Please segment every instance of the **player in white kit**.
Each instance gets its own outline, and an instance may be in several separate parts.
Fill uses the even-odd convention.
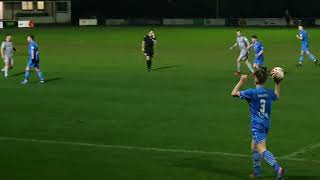
[[[9,69],[13,68],[13,52],[16,51],[16,50],[13,45],[12,41],[12,37],[9,33],[8,35],[7,33],[5,41],[2,42],[1,47],[1,55],[4,61],[4,67],[1,71],[4,73],[4,77],[8,77],[8,73]]]
[[[236,61],[237,63],[237,70],[234,74],[234,75],[239,76],[241,73],[241,61],[245,61],[245,62],[251,73],[254,73],[254,70],[250,62],[249,63],[248,52],[249,54],[247,47],[250,46],[250,42],[249,41],[246,37],[242,35],[240,30],[237,30],[236,32],[237,40],[236,38],[236,43],[231,46],[230,49],[231,50],[238,46],[240,50],[240,54]]]

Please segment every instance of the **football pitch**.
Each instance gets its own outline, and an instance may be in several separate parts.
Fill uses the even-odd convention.
[[[141,44],[143,37],[148,32],[148,27],[97,27],[89,28],[67,27],[42,27],[33,29],[12,29],[2,30],[2,34],[11,33],[17,50],[15,57],[15,66],[8,79],[0,78],[1,109],[0,118],[0,180],[68,180],[72,179],[81,180],[240,180],[247,179],[252,170],[250,154],[250,121],[248,104],[230,96],[231,90],[240,78],[233,76],[238,50],[231,51],[227,48],[235,42],[235,28],[165,27],[155,27],[158,40],[155,52],[153,72],[147,73],[144,57],[141,51]],[[287,169],[287,180],[311,180],[320,179],[320,139],[319,132],[320,122],[319,111],[320,67],[316,67],[306,56],[303,68],[296,68],[300,50],[300,43],[295,37],[298,29],[278,28],[244,28],[242,33],[248,37],[255,33],[263,43],[265,48],[265,62],[269,68],[279,66],[285,69],[286,77],[282,84],[282,99],[274,104],[271,120],[271,129],[268,141],[268,147],[278,158],[279,163]],[[33,32],[39,45],[42,70],[47,80],[46,84],[38,84],[37,74],[33,73],[29,85],[21,85],[28,56],[26,35]],[[310,35],[311,50],[320,59],[320,29],[307,29]],[[275,179],[272,168],[263,163],[263,179]],[[246,88],[254,86],[253,80],[249,79]],[[248,73],[247,67],[242,63],[242,73]],[[270,79],[266,86],[273,88],[273,83]],[[249,56],[252,63],[253,52]]]

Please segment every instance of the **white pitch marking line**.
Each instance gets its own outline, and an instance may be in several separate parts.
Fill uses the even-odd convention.
[[[292,158],[297,156],[298,155],[306,153],[308,151],[312,151],[313,149],[320,148],[320,142],[312,145],[306,146],[303,148],[288,155],[284,156],[284,158]]]
[[[162,152],[179,153],[200,154],[213,155],[229,157],[250,158],[252,157],[248,155],[234,153],[216,152],[207,151],[199,150],[192,150],[174,149],[170,149],[151,147],[138,147],[132,146],[110,145],[99,144],[85,143],[78,142],[64,141],[48,140],[32,139],[25,139],[21,138],[5,137],[0,137],[0,141],[15,141],[26,142],[37,143],[56,144],[67,145],[78,146],[82,146],[100,148],[118,149],[131,150],[147,151]],[[299,162],[311,162],[320,164],[320,161],[303,159],[286,157],[279,157],[279,160],[280,159]]]
[[[162,152],[181,153],[202,154],[217,155],[233,157],[237,157],[248,158],[252,156],[247,155],[231,153],[217,152],[213,152],[198,150],[188,150],[174,149],[170,149],[151,147],[139,147],[131,146],[111,145],[98,144],[86,143],[77,142],[63,141],[48,140],[30,139],[24,139],[8,137],[0,137],[1,142],[2,141],[18,141],[27,142],[38,143],[57,144],[70,145],[79,146],[83,146],[101,148],[119,149],[132,150],[149,151]]]

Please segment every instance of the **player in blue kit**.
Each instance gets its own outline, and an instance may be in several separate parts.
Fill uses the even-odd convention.
[[[273,167],[276,174],[278,180],[281,180],[284,175],[285,171],[278,163],[272,153],[268,151],[266,146],[267,138],[270,126],[270,121],[271,109],[272,103],[278,99],[280,95],[280,80],[275,80],[275,90],[265,89],[264,85],[268,78],[266,71],[262,69],[258,69],[254,73],[256,88],[249,89],[242,91],[240,90],[247,80],[248,76],[246,75],[242,75],[239,82],[234,88],[231,94],[234,97],[238,97],[245,100],[249,103],[251,115],[251,126],[252,140],[251,144],[252,156],[254,168],[254,173],[250,176],[254,178],[261,176],[261,158],[263,158],[269,165]]]
[[[252,43],[249,47],[248,45],[248,51],[252,46],[254,49],[255,54],[255,58],[254,62],[253,67],[257,69],[262,68],[262,67],[264,64],[264,48],[261,42],[259,40],[258,42],[258,37],[255,35],[254,35],[251,37]]]
[[[32,35],[28,35],[27,40],[29,44],[28,46],[29,52],[29,61],[26,68],[25,74],[25,78],[22,84],[27,84],[30,77],[30,70],[35,68],[37,72],[39,79],[40,79],[40,83],[44,83],[45,81],[42,73],[40,69],[40,64],[39,51],[37,43],[34,40],[34,36]]]
[[[301,67],[302,65],[302,63],[304,59],[304,55],[307,54],[312,61],[314,61],[315,65],[317,65],[319,64],[316,58],[309,50],[309,39],[308,32],[304,30],[303,26],[299,25],[298,28],[299,32],[296,36],[301,42],[301,54],[299,60],[299,64],[296,66]]]

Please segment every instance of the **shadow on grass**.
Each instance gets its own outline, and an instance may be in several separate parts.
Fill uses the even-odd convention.
[[[57,77],[53,78],[45,79],[45,84],[57,81],[64,79],[61,77]],[[30,84],[36,84],[40,82],[38,81],[34,81],[30,82]]]
[[[158,71],[167,69],[176,68],[183,67],[180,65],[174,65],[170,66],[165,66],[152,69],[155,71]]]
[[[46,83],[48,83],[61,80],[64,78],[61,77],[54,77],[56,78],[52,78],[46,79]]]
[[[227,178],[246,180],[250,179],[249,174],[242,173],[242,172],[236,169],[230,168],[225,164],[222,166],[220,165],[224,162],[216,161],[216,162],[208,160],[201,158],[189,158],[185,159],[181,159],[178,161],[173,162],[169,162],[169,166],[187,168],[195,169],[206,172],[221,175]],[[283,179],[286,180],[320,180],[320,176],[304,175],[306,176],[300,175],[292,175],[286,174]],[[266,180],[274,179],[277,177],[268,175],[265,176],[261,175],[263,176],[257,179]],[[232,168],[232,165],[228,166]]]
[[[25,74],[24,70],[23,72],[21,72],[10,75],[10,77],[16,77],[21,76]]]
[[[227,177],[237,179],[248,180],[249,178],[249,174],[244,174],[237,171],[232,168],[227,168],[219,163],[215,163],[215,162],[199,158],[190,158],[188,159],[183,159],[182,161],[170,163],[170,166],[188,168],[197,169],[203,171],[205,171],[211,173],[222,175],[223,177]]]

